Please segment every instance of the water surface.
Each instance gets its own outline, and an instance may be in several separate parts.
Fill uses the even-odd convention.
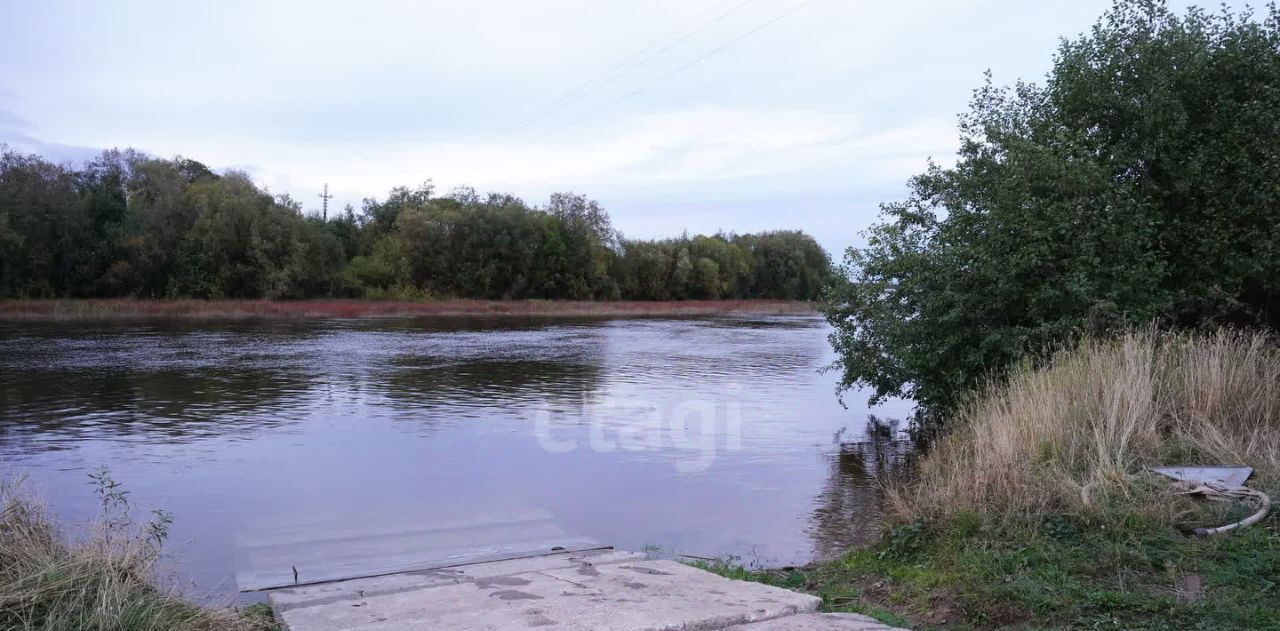
[[[383,319],[209,323],[0,323],[0,473],[25,473],[58,515],[73,521],[89,519],[97,509],[86,475],[104,464],[129,491],[137,512],[160,506],[175,514],[171,561],[179,575],[211,595],[233,593],[237,536],[261,525],[359,518],[374,523],[407,513],[448,516],[530,507],[551,512],[561,529],[633,551],[648,547],[701,556],[733,556],[752,564],[795,564],[830,555],[873,536],[880,512],[875,472],[899,465],[904,449],[890,437],[866,431],[865,395],[849,394],[843,409],[834,395],[834,376],[818,373],[832,358],[825,324],[817,317],[737,316],[683,319]],[[885,417],[905,416],[906,404],[894,403],[874,412]]]

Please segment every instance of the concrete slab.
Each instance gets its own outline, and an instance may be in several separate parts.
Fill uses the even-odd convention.
[[[605,549],[531,557],[494,562],[460,566],[452,569],[467,578],[480,580],[496,576],[501,576],[526,572],[542,572],[570,568],[579,568],[585,563],[591,565],[606,565],[637,561],[643,561],[649,559],[645,554]]]
[[[742,631],[903,631],[899,628],[886,625],[870,617],[857,614],[839,613],[827,613],[825,614],[804,614],[785,617],[772,620],[730,627],[730,629]]]
[[[1242,487],[1253,473],[1253,468],[1244,466],[1218,465],[1220,466],[1180,466],[1152,467],[1152,471],[1172,479],[1177,480],[1196,482],[1208,482],[1230,487]]]
[[[267,596],[277,614],[293,608],[331,603],[341,600],[396,593],[446,584],[477,581],[509,575],[580,567],[584,564],[596,565],[647,560],[644,554],[603,549],[580,552],[565,553],[498,561],[357,579],[339,581],[299,587],[271,590]]]
[[[579,551],[604,547],[592,538],[567,535],[548,511],[537,509],[498,511],[461,518],[409,512],[397,514],[394,519],[347,516],[310,522],[257,528],[237,536],[238,571],[236,578],[240,591],[253,591],[447,567],[567,551]]]
[[[569,631],[723,629],[817,610],[819,598],[756,583],[733,581],[677,562],[644,560],[641,555],[613,552],[590,552],[469,566],[443,571],[432,571],[272,591],[268,597],[286,631],[392,631],[415,629],[498,630],[549,627]]]

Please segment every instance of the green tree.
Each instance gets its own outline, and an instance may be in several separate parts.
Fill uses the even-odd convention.
[[[688,298],[690,293],[690,283],[693,279],[694,271],[694,266],[689,254],[687,247],[677,247],[675,251],[675,255],[669,285],[669,293],[673,298],[680,299]]]
[[[306,250],[302,239],[303,219],[294,208],[279,205],[272,197],[258,190],[244,174],[232,172],[216,180],[201,180],[189,186],[186,195],[187,203],[197,210],[198,217],[180,248],[181,263],[174,290],[174,294],[204,297],[255,298],[298,297],[301,293],[298,271],[305,265]]]
[[[553,274],[553,297],[584,299],[616,297],[617,289],[608,272],[611,258],[618,239],[607,214],[597,202],[580,195],[569,193],[554,193],[551,198],[546,211],[560,223],[556,232],[564,247],[559,267]]]
[[[8,288],[12,281],[19,262],[18,258],[21,252],[23,243],[22,236],[13,227],[10,220],[10,209],[0,206],[0,296],[4,296],[9,294]]]
[[[348,261],[341,240],[330,229],[328,223],[316,217],[304,218],[296,228],[299,243],[291,258],[291,268],[288,273],[288,284],[283,295],[296,298],[312,296],[330,296],[343,294],[341,274]]]
[[[385,201],[368,198],[359,212],[349,206],[331,219],[304,216],[301,204],[287,195],[270,196],[241,173],[216,174],[204,164],[186,158],[156,159],[131,150],[109,151],[78,167],[58,165],[3,149],[0,153],[0,297],[111,296],[229,298],[301,298],[318,296],[528,298],[557,299],[670,299],[768,296],[807,299],[810,285],[825,275],[826,255],[805,235],[789,233],[744,236],[750,251],[725,234],[654,241],[623,241],[601,204],[584,196],[557,192],[545,207],[535,207],[514,196],[462,188],[438,198],[429,182],[414,189],[392,188]],[[771,270],[767,280],[757,283],[755,268]]]
[[[376,242],[370,254],[357,256],[351,259],[342,273],[346,293],[354,295],[363,295],[371,291],[376,295],[384,295],[389,291],[406,288],[413,286],[410,281],[411,274],[404,240],[398,237],[386,237]]]
[[[73,172],[32,155],[22,155],[0,147],[0,213],[6,216],[11,236],[7,238],[8,253],[0,279],[0,289],[5,295],[21,297],[46,297],[65,296],[79,280],[93,237]]]
[[[1099,333],[1158,320],[1172,326],[1189,327],[1225,323],[1275,326],[1280,320],[1280,147],[1275,142],[1280,122],[1280,17],[1273,5],[1262,22],[1226,11],[1212,16],[1194,8],[1179,17],[1157,0],[1118,1],[1088,34],[1062,43],[1044,84],[997,88],[989,81],[975,92],[970,111],[960,118],[961,146],[955,167],[933,166],[910,182],[911,194],[904,202],[883,205],[883,221],[869,230],[865,246],[848,250],[838,285],[825,304],[845,386],[870,385],[876,398],[906,394],[922,404],[926,422],[953,408],[973,389],[1021,359],[1041,357],[1084,333]]]
[[[123,248],[125,257],[140,276],[138,294],[155,298],[164,295],[171,283],[178,263],[177,254],[182,241],[195,223],[197,212],[185,197],[187,187],[197,180],[210,180],[218,178],[206,166],[192,160],[177,158],[171,161],[139,157],[131,166],[131,176],[127,186],[128,212],[127,228]]]
[[[434,186],[429,179],[414,190],[406,187],[397,187],[391,190],[385,202],[379,202],[371,197],[363,200],[363,214],[366,219],[366,226],[373,235],[380,236],[395,231],[400,213],[409,208],[421,208],[429,202],[434,191]]]
[[[751,259],[751,272],[749,294],[754,297],[776,299],[817,300],[830,281],[831,271],[831,260],[825,250],[810,236],[800,231],[770,231],[757,234],[736,236],[734,241]]]
[[[73,251],[78,252],[79,268],[70,290],[72,294],[80,296],[103,295],[120,295],[136,291],[141,278],[133,263],[128,260],[126,222],[128,212],[127,187],[132,164],[140,158],[134,151],[109,150],[85,165],[75,173],[88,234],[89,242]]]
[[[720,299],[724,284],[720,276],[719,265],[708,257],[699,257],[693,267],[689,288],[690,297],[702,299]]]
[[[713,287],[711,279],[703,276],[701,291],[704,297],[723,298],[740,298],[750,295],[751,275],[751,262],[746,252],[724,235],[706,236],[699,235],[693,238],[689,245],[691,256],[697,257],[703,270],[698,274],[703,275],[711,268],[699,261],[706,259],[715,265],[715,271],[718,276],[718,285]]]

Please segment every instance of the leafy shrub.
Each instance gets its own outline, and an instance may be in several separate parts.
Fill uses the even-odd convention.
[[[1158,0],[1120,0],[1088,34],[1062,43],[1045,83],[998,88],[990,80],[975,92],[970,111],[960,118],[961,147],[954,167],[934,165],[911,181],[907,200],[882,206],[883,221],[869,230],[865,247],[848,250],[839,282],[825,304],[845,386],[869,385],[877,397],[907,395],[922,403],[924,430],[958,407],[977,387],[1026,358],[1038,361],[1081,338],[1157,323],[1179,328],[1280,324],[1280,170],[1275,137],[1280,124],[1280,13],[1273,4],[1261,21],[1226,11],[1211,15],[1194,8],[1179,17]]]

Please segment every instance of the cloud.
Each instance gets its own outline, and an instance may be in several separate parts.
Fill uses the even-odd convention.
[[[342,194],[374,195],[400,184],[412,184],[431,177],[442,189],[463,184],[541,198],[553,190],[574,189],[600,196],[641,193],[656,188],[714,188],[728,182],[746,182],[747,190],[787,180],[823,189],[823,180],[832,173],[845,172],[845,180],[902,180],[923,167],[926,156],[949,154],[954,146],[953,124],[941,121],[914,122],[896,129],[874,129],[853,115],[789,109],[757,110],[704,106],[634,116],[594,131],[560,138],[543,137],[414,139],[374,146],[353,144],[276,146],[259,150],[255,175],[273,188],[318,188],[327,182]],[[235,159],[237,145],[230,143],[214,149],[209,159],[222,165]]]
[[[6,109],[0,108],[0,130],[19,129],[25,129],[29,127],[29,123],[14,112]],[[0,90],[0,101],[12,99],[11,91],[4,90]]]
[[[29,134],[30,125],[26,120],[11,111],[0,108],[0,143],[17,152],[37,154],[54,161],[78,163],[90,159],[100,153],[100,149],[44,141]],[[7,97],[6,91],[0,89],[0,100]]]

